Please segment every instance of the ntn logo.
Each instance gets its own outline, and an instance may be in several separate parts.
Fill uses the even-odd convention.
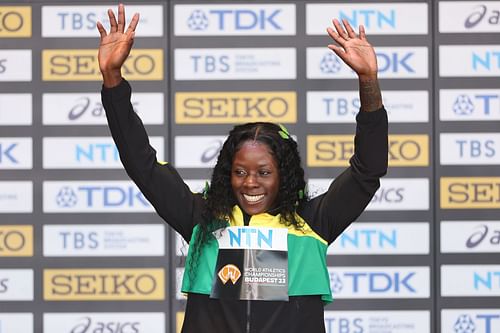
[[[395,229],[388,231],[373,229],[361,229],[357,230],[347,230],[342,233],[339,238],[336,242],[342,247],[353,247],[357,248],[364,247],[370,248],[374,247],[383,248],[388,247],[393,248],[397,248],[398,242],[397,230]]]
[[[385,11],[373,9],[361,9],[357,10],[353,9],[352,11],[348,12],[340,10],[339,13],[339,20],[345,19],[354,27],[359,27],[359,25],[363,25],[367,28],[376,27],[383,28],[385,27],[396,28],[396,11],[393,9],[387,10]]]
[[[474,289],[478,290],[479,289],[500,290],[500,270],[496,271],[478,272],[473,272],[473,279]]]
[[[500,69],[500,51],[484,51],[483,53],[479,53],[473,50],[472,55],[472,68],[475,70],[485,69],[484,70]]]

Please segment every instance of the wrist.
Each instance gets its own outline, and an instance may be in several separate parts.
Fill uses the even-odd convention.
[[[119,85],[122,81],[121,70],[113,70],[111,71],[103,71],[101,72],[103,79],[103,83],[104,87],[109,88],[111,88]]]
[[[360,82],[369,82],[378,81],[378,76],[376,71],[375,73],[361,74],[358,75],[358,78]]]

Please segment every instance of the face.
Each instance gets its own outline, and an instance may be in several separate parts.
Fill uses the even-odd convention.
[[[266,212],[274,207],[279,188],[279,172],[276,160],[270,152],[270,148],[265,144],[255,141],[246,141],[236,153],[232,164],[231,181],[232,188],[239,205],[247,214],[252,215]]]

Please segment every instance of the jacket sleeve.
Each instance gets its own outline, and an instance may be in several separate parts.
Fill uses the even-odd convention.
[[[312,228],[331,244],[362,212],[363,212],[380,185],[379,178],[386,174],[388,161],[388,127],[386,110],[382,108],[372,112],[359,112],[356,118],[357,124],[354,142],[356,150],[350,160],[350,166],[333,181],[326,192],[310,201],[305,213],[306,221],[310,221]]]
[[[174,168],[170,164],[157,162],[156,151],[150,146],[148,137],[142,122],[134,111],[130,101],[131,93],[131,88],[127,81],[123,80],[117,87],[109,88],[102,87],[101,96],[111,134],[118,149],[122,163],[127,173],[163,219],[178,232],[182,235],[185,240],[189,241],[194,224],[199,217],[203,200],[199,194],[193,194]]]

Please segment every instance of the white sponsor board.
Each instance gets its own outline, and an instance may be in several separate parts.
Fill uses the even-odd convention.
[[[487,32],[498,33],[499,29],[499,21],[500,1],[439,1],[439,33],[474,33]]]
[[[0,169],[32,169],[33,165],[33,156],[32,137],[0,137]]]
[[[43,225],[43,255],[49,257],[84,256],[163,256],[165,253],[165,228],[163,224],[153,225],[144,224],[126,225],[112,224],[114,225]]]
[[[0,269],[0,301],[32,301],[34,298],[33,293],[34,289],[33,284],[33,269]]]
[[[307,91],[307,123],[355,123],[355,118],[360,109],[359,91]],[[388,117],[390,123],[398,123],[402,122],[413,123],[429,122],[429,100],[427,91],[384,91],[383,96],[383,103],[387,111]]]
[[[409,35],[420,34],[428,34],[428,6],[424,3],[396,3],[355,3],[333,4],[306,4],[306,30],[308,35],[325,35],[325,28],[332,25],[332,18],[347,19],[357,33],[359,25],[364,25],[368,35],[395,35],[400,34]]]
[[[441,309],[441,326],[440,333],[465,333],[469,332],[484,333],[495,333],[500,332],[500,311],[498,307],[488,309],[484,308],[478,309],[479,308]]]
[[[0,81],[32,81],[32,50],[7,50],[3,49],[5,50],[0,50]]]
[[[131,181],[45,181],[43,184],[43,211],[46,213],[104,213],[127,212],[154,212],[153,208],[140,191]]]
[[[439,45],[439,75],[442,77],[496,77],[500,76],[500,45]]]
[[[440,133],[440,165],[500,165],[500,134],[494,133]]]
[[[366,209],[375,211],[390,210],[428,210],[430,205],[429,188],[429,179],[425,178],[382,178],[380,181],[380,187],[377,191]],[[308,186],[308,191],[312,197],[319,195],[326,192],[333,179],[309,179]]]
[[[0,333],[34,333],[33,326],[33,313],[2,313],[0,316]]]
[[[13,93],[11,94],[0,94],[0,126],[17,125],[32,125],[32,95],[29,93]]]
[[[109,32],[109,20],[107,12],[111,7],[117,18],[117,4],[110,3],[109,5],[104,5],[98,6],[94,5],[82,6],[42,6],[42,37],[96,37],[96,33],[97,29],[96,24],[99,20],[105,26],[105,30]],[[125,9],[127,27],[134,13],[140,13],[140,19],[136,31],[136,36],[160,37],[163,36],[163,24],[164,22],[162,5],[127,5]]]
[[[376,51],[378,66],[378,77],[392,79],[400,78],[404,79],[419,78],[428,78],[428,47],[376,47]],[[307,57],[307,79],[357,79],[356,73],[349,67],[334,53],[326,47],[308,47],[306,51]]]
[[[178,49],[174,50],[175,60],[175,80],[252,80],[256,79],[265,80],[296,79],[296,48],[235,48],[201,49]]]
[[[194,5],[174,5],[174,23],[175,35],[180,36],[199,36],[208,35],[212,36],[263,35],[295,35],[296,28],[295,24],[296,20],[295,8],[295,4],[213,4],[209,5],[198,4]]]
[[[104,107],[101,102],[101,96],[97,93],[45,93],[43,96],[43,125],[107,125]],[[164,124],[164,93],[133,93],[131,97],[131,103],[144,124]]]
[[[500,221],[441,221],[440,226],[440,248],[442,253],[500,253]]]
[[[406,266],[390,267],[386,266],[384,267],[328,267],[333,298],[336,299],[356,299],[365,298],[369,299],[410,298],[430,298],[430,271],[429,267],[419,266]]]
[[[489,265],[480,264],[476,265],[441,265],[441,296],[446,297],[496,297],[500,296],[500,285],[499,281],[500,277],[500,265]]]
[[[218,156],[220,150],[226,137],[222,136],[175,136],[175,166],[178,168],[212,168],[215,166]]]
[[[495,121],[500,120],[500,89],[441,89],[439,92],[439,113],[441,121]]]
[[[165,319],[165,314],[161,312],[121,312],[117,313],[108,312],[104,313],[43,313],[43,331],[53,333],[88,332],[114,332],[155,333],[162,333],[166,332]]]
[[[48,169],[119,169],[123,168],[118,151],[111,137],[43,137],[43,168]],[[164,141],[163,137],[149,137],[150,145],[156,149],[158,161],[163,161],[164,151]]]
[[[0,181],[0,213],[33,213],[33,183],[30,181]]]
[[[356,332],[361,333],[431,333],[430,311],[418,311],[396,310],[390,311],[324,311],[326,333]]]
[[[417,222],[385,223],[364,223],[359,222],[350,225],[328,248],[328,254],[333,255],[363,255],[424,254],[429,254],[429,224]]]

